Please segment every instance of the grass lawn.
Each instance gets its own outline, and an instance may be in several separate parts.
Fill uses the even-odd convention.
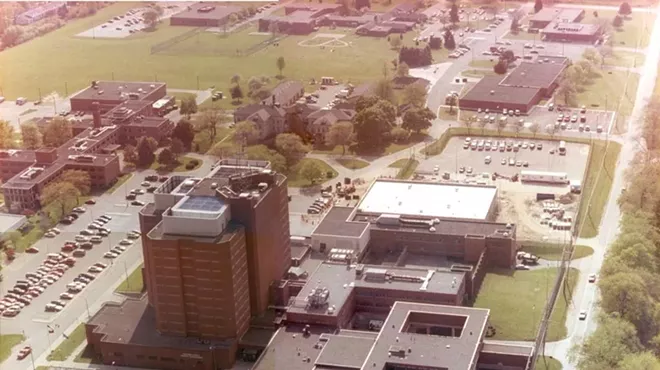
[[[461,72],[461,75],[465,77],[469,77],[478,78],[486,76],[492,76],[496,74],[493,70],[483,69],[468,69],[470,70],[465,70]]]
[[[328,180],[336,178],[338,174],[332,167],[325,162],[321,160],[313,158],[303,158],[299,163],[289,170],[287,174],[288,182],[288,187],[303,187],[313,185],[311,181],[301,176],[299,171],[305,163],[310,162],[315,162],[321,167],[324,178],[322,181],[317,181],[320,183],[324,182]],[[332,176],[327,176],[329,172]]]
[[[21,343],[25,339],[23,335],[19,334],[5,334],[0,336],[0,363],[4,362],[11,354],[12,348],[17,345]]]
[[[217,54],[210,55],[203,51],[223,46],[230,50],[245,47],[244,43],[249,40],[251,44],[257,43],[260,37],[239,32],[226,38],[208,33],[202,33],[162,53],[151,54],[151,46],[190,31],[191,27],[171,26],[162,22],[154,32],[141,32],[125,39],[80,38],[75,35],[105,21],[134,7],[135,3],[115,3],[99,11],[93,16],[70,22],[60,29],[0,53],[0,64],[4,67],[0,73],[0,83],[5,97],[9,100],[22,96],[32,100],[37,98],[39,88],[45,95],[55,91],[63,95],[66,82],[69,93],[87,87],[91,79],[110,79],[114,73],[115,80],[134,81],[164,81],[172,88],[197,89],[197,76],[202,89],[215,85],[218,91],[228,92],[232,75],[239,73],[245,81],[253,75],[268,75],[272,77],[279,73],[274,62],[282,55],[287,63],[283,73],[286,78],[305,81],[323,76],[333,76],[342,82],[358,83],[373,80],[381,76],[383,66],[398,56],[398,51],[392,50],[386,38],[360,37],[352,29],[320,30],[324,33],[344,34],[342,47],[302,47],[297,43],[315,36],[290,36],[280,41],[278,46],[272,45],[252,55],[240,57]],[[89,55],[94,55],[95,63],[89,63]]]
[[[624,71],[601,71],[601,76],[593,79],[583,86],[583,91],[579,92],[576,97],[576,107],[584,105],[590,108],[616,110],[621,115],[628,116],[631,114],[640,77],[638,73],[630,73],[629,75]],[[627,87],[625,81],[628,80]]]
[[[458,109],[454,107],[450,113],[449,108],[445,106],[441,106],[438,110],[437,115],[438,118],[442,120],[453,121],[457,121]]]
[[[527,132],[522,132],[517,135],[517,139],[561,140],[586,144],[591,144],[591,151],[587,165],[587,172],[583,183],[582,198],[577,218],[579,224],[582,220],[586,211],[587,215],[579,236],[586,238],[597,236],[599,227],[612,185],[612,179],[621,148],[621,144],[610,141],[608,147],[606,141],[598,140],[579,139],[572,137],[551,136],[544,134],[533,135]],[[509,132],[499,133],[494,130],[482,130],[478,128],[468,129],[464,127],[456,127],[445,131],[442,136],[422,150],[422,154],[433,156],[442,153],[451,137],[463,135],[497,137],[514,137],[513,133]],[[594,188],[596,189],[592,198],[591,193]],[[602,166],[602,171],[598,174]]]
[[[403,160],[405,161],[395,177],[398,179],[407,179],[411,177],[414,173],[419,163],[420,162],[416,160],[411,158],[409,159],[405,159]]]
[[[563,245],[546,242],[522,242],[522,250],[535,255],[543,259],[554,261],[561,260]],[[575,245],[572,260],[586,257],[592,255],[594,251],[591,247],[582,245]]]
[[[402,158],[390,164],[388,167],[393,168],[403,168],[409,161],[409,159],[407,158]]]
[[[198,145],[195,149],[197,153],[204,154],[214,145],[220,141],[231,140],[231,135],[233,134],[233,130],[226,125],[222,124],[217,127],[216,136],[214,140],[212,140],[207,130],[205,130],[196,133],[193,141],[194,145]]]
[[[609,197],[616,165],[621,148],[621,144],[611,141],[608,148],[605,141],[594,141],[587,166],[586,180],[583,186],[582,198],[577,218],[577,224],[580,231],[579,236],[585,238],[596,237],[606,204]],[[592,189],[595,189],[592,196]]]
[[[117,179],[117,181],[112,187],[105,191],[106,194],[111,194],[113,193],[121,186],[132,177],[133,173],[128,173],[130,174],[125,174],[121,176]]]
[[[624,24],[621,29],[612,31],[614,46],[639,47],[644,48],[648,45],[656,15],[655,13],[635,12],[629,18],[624,20]],[[598,10],[598,18],[594,17],[593,10],[587,10],[584,19],[581,23],[595,23],[602,22],[602,19],[607,19],[610,24],[618,12],[614,10]]]
[[[479,59],[471,61],[469,64],[470,67],[479,68],[493,68],[493,66],[497,63],[497,59],[493,58],[495,59],[489,60],[491,59]]]
[[[492,269],[488,271],[485,277],[474,306],[491,309],[490,322],[496,329],[496,335],[490,339],[501,340],[531,341],[535,339],[540,321],[550,293],[554,285],[559,270],[551,267],[527,271],[521,271],[505,269]],[[547,338],[548,343],[565,337],[567,333],[565,325],[567,301],[560,292],[551,317],[548,329]],[[571,268],[568,281],[572,291],[577,281],[579,271]]]
[[[48,355],[47,358],[48,361],[64,361],[68,359],[73,353],[83,342],[86,338],[85,333],[85,325],[82,323],[74,329],[63,342]]]
[[[411,133],[407,140],[399,142],[392,142],[379,153],[375,153],[356,151],[346,146],[345,154],[343,151],[342,146],[338,146],[331,148],[315,149],[312,153],[341,155],[353,155],[376,156],[382,156],[392,154],[399,151],[410,148],[412,146],[421,142],[426,138],[426,134],[423,132],[418,134],[414,133]]]
[[[630,67],[634,66],[639,67],[643,66],[645,59],[645,55],[641,53],[636,53],[624,51],[614,51],[613,55],[609,57],[605,58],[605,65],[613,66]]]
[[[539,356],[537,359],[535,370],[562,370],[563,367],[561,363],[557,359],[547,356]]]
[[[142,264],[136,268],[115,290],[116,293],[140,293],[144,288],[143,281],[142,268]]]
[[[336,161],[346,168],[355,170],[356,169],[360,169],[368,166],[369,162],[354,158],[340,158]]]
[[[156,161],[153,162],[150,168],[159,172],[183,172],[192,171],[198,169],[202,165],[203,161],[199,159],[186,156],[181,156],[178,160],[177,164],[165,165],[160,164]],[[192,161],[197,161],[197,164],[192,168],[189,169],[185,167]]]

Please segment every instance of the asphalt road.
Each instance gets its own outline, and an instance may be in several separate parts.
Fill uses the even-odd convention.
[[[22,254],[11,264],[3,269],[4,280],[0,284],[0,292],[4,293],[13,287],[15,280],[24,279],[25,273],[36,270],[48,252],[58,252],[65,241],[71,240],[94,219],[105,213],[113,217],[107,225],[112,231],[109,238],[89,251],[86,256],[79,259],[75,266],[67,271],[62,278],[48,288],[18,315],[13,318],[0,317],[0,325],[3,334],[24,334],[27,339],[24,344],[15,347],[10,358],[4,362],[0,368],[13,370],[32,369],[32,365],[29,357],[21,361],[15,360],[16,353],[26,344],[32,346],[34,359],[38,364],[45,361],[50,346],[63,339],[62,334],[68,334],[79,324],[87,320],[88,313],[93,315],[104,302],[111,300],[120,301],[123,297],[114,294],[114,290],[142,261],[142,252],[141,243],[139,239],[116,259],[112,263],[101,256],[126,236],[126,232],[139,228],[138,213],[141,207],[126,205],[125,196],[132,189],[139,188],[145,176],[156,172],[149,170],[136,173],[112,194],[106,194],[96,197],[97,205],[85,206],[88,210],[72,225],[57,225],[63,233],[53,239],[43,238],[34,245],[41,251],[37,254]],[[66,291],[66,285],[96,262],[104,262],[109,266],[93,281],[58,313],[48,313],[44,311],[45,304],[53,300],[58,300],[61,293]],[[202,175],[207,173],[214,161],[208,157],[200,169],[186,174],[195,175]],[[137,198],[147,203],[153,199],[153,195],[146,193]],[[48,326],[54,329],[53,333],[48,334]]]

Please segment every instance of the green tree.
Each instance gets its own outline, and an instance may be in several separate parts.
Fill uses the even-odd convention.
[[[73,136],[72,128],[71,123],[67,120],[61,117],[56,117],[49,121],[44,128],[43,135],[43,143],[46,147],[55,148],[60,146],[70,140]]]
[[[621,16],[620,15],[616,15],[613,19],[612,23],[613,27],[617,28],[621,28],[623,25],[623,20]]]
[[[137,163],[138,157],[137,152],[135,146],[128,144],[126,144],[123,151],[124,156],[124,160],[125,162],[129,162],[135,164]]]
[[[284,133],[276,136],[275,141],[275,146],[277,150],[286,160],[287,166],[290,168],[296,164],[309,152],[309,148],[303,143],[301,138],[297,135],[288,133]]]
[[[141,167],[148,167],[154,162],[155,158],[154,150],[150,144],[147,137],[141,137],[138,139],[137,148],[138,160],[137,164]]]
[[[449,15],[451,23],[455,23],[453,24],[459,23],[460,19],[459,18],[459,12],[458,7],[456,3],[452,3],[452,6],[451,4]]]
[[[248,160],[259,160],[270,161],[272,169],[278,172],[284,173],[287,169],[286,160],[281,154],[274,150],[270,149],[264,145],[256,145],[245,148],[245,152]]]
[[[192,142],[195,136],[195,132],[193,124],[187,119],[181,119],[176,125],[172,133],[172,137],[180,140],[183,144],[186,149],[190,150]]]
[[[514,17],[511,22],[510,27],[510,31],[514,33],[516,33],[519,31],[520,27],[520,21],[518,17]]]
[[[2,234],[0,240],[11,243],[11,245],[15,248],[18,242],[22,236],[21,232],[17,230],[11,230],[13,231],[8,231]]]
[[[427,92],[426,87],[420,84],[414,83],[405,87],[403,91],[402,100],[403,104],[410,104],[416,107],[421,107],[425,106],[427,98]]]
[[[630,354],[624,357],[620,363],[618,370],[660,370],[660,361],[655,357],[653,353],[649,352],[642,352],[640,353]]]
[[[238,74],[234,74],[230,80],[231,84],[239,85],[241,80],[241,76]]]
[[[197,113],[198,109],[197,103],[195,99],[195,96],[187,96],[183,98],[181,102],[180,113],[190,119],[191,115]]]
[[[251,145],[259,139],[259,131],[255,123],[250,121],[244,121],[236,123],[233,135],[233,139],[237,144],[242,145]]]
[[[11,26],[7,28],[2,36],[2,42],[3,46],[7,47],[11,47],[17,45],[19,40],[23,34],[23,29],[17,26]]]
[[[432,123],[431,121],[435,119],[436,115],[432,111],[427,108],[412,108],[407,110],[403,116],[402,128],[411,131],[418,133],[422,131],[431,127]]]
[[[177,138],[173,138],[170,144],[169,148],[175,158],[176,161],[180,155],[184,153],[185,149],[185,147],[181,140]]]
[[[534,139],[540,128],[539,124],[537,122],[533,122],[529,127],[530,132],[532,132]]]
[[[574,101],[577,94],[577,89],[576,85],[574,81],[570,79],[564,78],[560,83],[556,91],[556,95],[563,99],[565,105],[571,105]]]
[[[41,148],[43,146],[42,135],[35,123],[25,123],[21,125],[21,134],[24,148],[27,149],[33,150]]]
[[[601,60],[602,58],[598,51],[594,48],[588,48],[583,52],[582,57],[583,59],[588,61],[592,63],[593,65],[597,65],[601,64]]]
[[[495,73],[502,75],[506,73],[508,69],[508,63],[506,60],[502,59],[501,59],[494,65],[493,69]]]
[[[73,199],[79,199],[80,193],[72,184],[63,182],[55,181],[57,182],[52,182],[44,187],[40,196],[40,201],[43,206],[53,204],[59,204],[60,206],[61,214],[56,217],[58,219],[63,215],[67,214],[72,208],[69,202]]]
[[[209,108],[203,110],[200,117],[197,119],[198,125],[198,131],[203,131],[207,132],[212,142],[214,142],[216,138],[217,134],[217,127],[221,122],[224,115],[224,111],[218,108]]]
[[[4,120],[0,120],[0,149],[10,149],[15,147],[14,134],[14,128],[9,122]]]
[[[410,136],[409,131],[401,127],[397,126],[392,128],[391,133],[390,132],[392,139],[396,142],[405,142],[409,137]]]
[[[158,163],[165,166],[169,165],[175,162],[175,157],[171,150],[168,148],[164,148],[159,152],[158,157]]]
[[[385,100],[393,104],[396,104],[396,98],[392,84],[391,80],[383,78],[377,81],[374,87],[373,93],[378,97],[383,100]]]
[[[148,28],[153,29],[155,28],[157,24],[159,19],[159,15],[158,14],[155,10],[151,9],[149,9],[142,13],[143,22],[146,24]]]
[[[376,103],[370,106],[365,104],[370,101],[358,99],[357,105],[358,109],[353,121],[358,146],[366,150],[382,149],[396,120],[396,111],[393,105],[387,101],[376,99]]]
[[[543,4],[542,0],[535,0],[534,8],[534,12],[537,13],[543,8]]]
[[[285,69],[286,64],[285,60],[283,56],[281,56],[277,58],[276,63],[277,68],[279,72],[279,75],[277,76],[281,77],[283,76],[282,74],[284,67]]]
[[[243,98],[244,97],[242,89],[239,85],[235,85],[230,88],[230,94],[234,102],[240,102]]]
[[[347,144],[349,146],[353,139],[354,131],[353,124],[350,122],[336,122],[331,126],[326,134],[325,139],[325,144],[333,148],[338,145],[342,145],[342,157],[345,153]]]
[[[319,164],[315,161],[307,161],[301,166],[300,170],[300,174],[311,183],[314,184],[316,180],[317,180],[323,177],[323,171]]]
[[[621,361],[627,356],[637,352],[642,348],[636,334],[634,326],[623,319],[608,315],[603,315],[598,319],[599,323],[595,332],[580,344],[572,348],[570,355],[571,362],[576,363],[576,367],[581,370],[591,370],[616,369]]]
[[[91,189],[91,179],[89,174],[87,171],[79,170],[65,170],[59,178],[57,182],[62,182],[71,184],[78,190],[81,195],[86,195],[90,193]]]
[[[632,14],[632,9],[629,3],[628,2],[624,2],[620,5],[618,13],[625,16]]]
[[[389,41],[390,45],[393,50],[398,50],[400,49],[402,45],[402,41],[401,39],[396,37],[392,37]]]
[[[405,77],[409,75],[409,67],[405,62],[401,62],[400,64],[399,62],[396,72],[396,76],[399,77]]]
[[[455,49],[456,47],[456,43],[453,34],[451,30],[447,29],[444,34],[444,45],[446,49],[451,50]]]

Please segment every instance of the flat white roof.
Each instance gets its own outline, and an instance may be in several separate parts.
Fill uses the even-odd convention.
[[[466,186],[458,184],[430,183],[380,180],[376,180],[364,196],[358,207],[361,212],[445,218],[455,218],[485,220],[492,204],[496,199],[496,187],[480,186]]]

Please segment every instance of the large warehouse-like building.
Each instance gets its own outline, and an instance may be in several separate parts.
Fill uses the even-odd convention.
[[[597,24],[586,24],[580,23],[583,19],[585,15],[585,10],[574,8],[547,7],[533,15],[529,21],[529,27],[532,32],[540,32],[544,41],[567,42],[584,42],[591,43],[596,41],[602,34],[602,27]]]
[[[516,68],[503,77],[499,76],[486,76],[470,88],[459,100],[459,108],[468,110],[487,109],[498,111],[503,109],[518,110],[523,113],[529,112],[541,99],[550,97],[558,85],[561,75],[570,62],[566,57],[540,56],[536,62],[523,62]]]

